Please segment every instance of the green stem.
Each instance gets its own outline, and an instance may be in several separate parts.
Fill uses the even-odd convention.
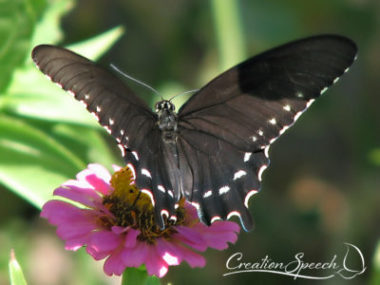
[[[160,279],[154,276],[149,276],[144,266],[140,266],[139,268],[126,268],[122,276],[122,280],[121,285],[159,285],[160,283]]]
[[[243,35],[243,31],[240,19],[239,6],[238,8],[239,0],[211,0],[212,11],[220,56],[220,67],[222,71],[236,64],[245,58],[245,44]]]

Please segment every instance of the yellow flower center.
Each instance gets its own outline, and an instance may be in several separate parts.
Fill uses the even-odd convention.
[[[179,206],[176,210],[177,219],[175,222],[164,217],[165,223],[165,229],[161,230],[156,224],[154,214],[154,208],[148,195],[140,191],[134,183],[131,169],[127,166],[113,173],[110,183],[114,190],[110,195],[104,196],[103,203],[110,211],[115,216],[116,220],[110,223],[102,220],[103,224],[111,225],[115,225],[123,227],[131,226],[133,228],[140,230],[139,240],[146,241],[150,243],[154,243],[156,238],[161,237],[169,238],[176,231],[173,226],[183,224],[185,218],[184,199],[180,199]]]

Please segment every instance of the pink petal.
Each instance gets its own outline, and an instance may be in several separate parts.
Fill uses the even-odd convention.
[[[97,203],[101,203],[102,199],[97,193],[97,192],[92,189],[87,188],[83,188],[75,186],[65,186],[55,189],[54,194],[55,195],[67,198],[80,203],[88,207],[95,208],[97,204]]]
[[[240,230],[240,227],[236,223],[227,221],[216,221],[211,226],[207,227],[203,225],[198,225],[194,226],[194,229],[198,229],[202,234],[203,237],[206,242],[208,247],[214,248],[220,250],[226,249],[228,246],[228,242],[235,243],[238,237],[237,234]]]
[[[196,253],[189,249],[184,246],[178,245],[176,245],[177,249],[180,251],[183,258],[191,267],[204,267],[206,263],[204,257]]]
[[[188,227],[182,226],[176,226],[177,233],[173,235],[174,238],[179,240],[197,250],[202,251],[206,250],[207,246],[207,244],[203,237],[201,233]]]
[[[84,246],[88,243],[89,234],[83,234],[83,235],[79,235],[74,238],[66,240],[65,243],[65,249],[68,250],[75,251]]]
[[[122,237],[118,235],[117,235],[111,231],[100,231],[96,232],[93,232],[90,237],[89,240],[87,247],[87,252],[93,256],[107,252],[109,254],[119,246],[120,246],[122,241]]]
[[[111,176],[108,171],[108,170],[103,167],[103,166],[95,164],[90,164],[87,169],[84,170],[77,174],[77,179],[80,181],[85,181],[91,185],[94,189],[104,195],[105,195],[109,194],[112,188],[111,187],[109,183]]]
[[[169,242],[162,238],[158,238],[156,242],[157,242],[157,251],[163,260],[164,259],[167,264],[171,266],[180,264],[183,258],[182,256],[182,252],[177,248],[175,244]]]
[[[149,275],[155,275],[161,278],[162,277],[167,273],[168,269],[168,265],[161,257],[156,250],[155,246],[150,245],[148,250],[148,254],[147,258],[145,262],[146,268],[148,272]]]
[[[137,237],[140,233],[140,231],[132,228],[130,228],[127,233],[125,240],[124,245],[126,248],[132,248],[136,246],[137,241]]]
[[[110,276],[114,274],[117,275],[121,275],[125,269],[126,267],[123,262],[121,255],[122,255],[122,252],[120,250],[114,252],[108,257],[104,263],[104,264],[103,268],[106,274]]]
[[[128,267],[138,267],[142,264],[144,263],[147,258],[148,252],[148,245],[144,242],[139,241],[134,248],[124,248],[122,255],[122,257],[124,264]]]

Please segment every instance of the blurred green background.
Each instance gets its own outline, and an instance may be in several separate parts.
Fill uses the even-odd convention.
[[[55,229],[39,218],[39,207],[59,184],[70,178],[90,162],[99,162],[110,168],[112,163],[122,163],[114,142],[74,100],[44,78],[31,63],[30,52],[33,46],[40,43],[53,43],[73,47],[94,59],[101,56],[100,62],[106,66],[112,63],[133,76],[151,85],[167,98],[184,91],[199,88],[225,69],[257,53],[294,39],[322,33],[338,33],[352,38],[359,45],[359,57],[349,72],[330,90],[280,139],[271,148],[271,167],[265,172],[262,191],[249,202],[256,224],[255,231],[240,234],[238,242],[224,252],[206,251],[207,264],[205,268],[192,269],[186,264],[171,268],[162,283],[187,284],[213,282],[220,284],[345,284],[349,281],[337,277],[327,281],[294,280],[289,277],[264,273],[248,273],[224,277],[226,260],[233,252],[243,252],[245,261],[257,262],[268,255],[276,262],[292,261],[297,252],[305,252],[305,262],[327,262],[336,254],[343,256],[345,252],[344,242],[352,243],[362,250],[367,268],[365,273],[351,280],[349,284],[380,284],[380,253],[375,254],[380,234],[380,95],[380,2],[376,0],[263,1],[199,0],[122,1],[92,0],[71,1],[55,0],[5,0],[0,3],[0,284],[8,284],[8,267],[9,251],[13,248],[30,284],[119,284],[119,279],[104,277],[102,262],[96,262],[82,252],[64,252],[62,241],[53,233]],[[152,104],[159,99],[141,86],[129,83],[134,90]],[[180,104],[187,98],[180,96],[175,103]]]

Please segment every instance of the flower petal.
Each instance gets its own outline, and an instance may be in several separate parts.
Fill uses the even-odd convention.
[[[198,231],[188,227],[182,226],[176,226],[177,233],[173,235],[174,238],[179,240],[191,247],[197,250],[202,251],[206,250],[207,246],[207,244],[203,237],[203,233],[199,232]]]
[[[162,277],[167,273],[168,269],[168,265],[165,261],[158,253],[155,246],[149,245],[148,254],[147,258],[145,262],[146,268],[149,275],[155,275],[161,278]]]
[[[99,231],[97,232],[93,232],[90,237],[88,243],[87,248],[87,252],[95,258],[100,255],[100,256],[104,256],[104,254],[109,254],[114,250],[120,245],[122,241],[122,237],[119,235],[117,235],[111,231]]]
[[[125,240],[124,245],[126,248],[132,248],[136,246],[137,241],[137,237],[140,233],[140,231],[132,228],[130,228],[127,233]]]
[[[103,198],[99,196],[97,192],[92,189],[79,187],[72,185],[71,186],[67,185],[66,186],[60,187],[56,189],[55,188],[54,195],[55,195],[67,198],[73,201],[79,202],[80,203],[88,207],[95,208],[98,203],[101,203],[102,199]]]
[[[122,257],[124,264],[128,267],[138,267],[142,264],[144,263],[147,258],[148,252],[148,245],[144,242],[138,241],[135,247],[131,248],[124,248],[122,255]]]
[[[109,194],[112,189],[112,188],[109,183],[111,176],[107,169],[102,166],[98,164],[89,164],[87,169],[84,170],[77,174],[77,179],[80,181],[85,181],[91,185],[94,189],[104,195],[105,195]]]
[[[119,251],[115,251],[105,260],[103,268],[105,273],[110,276],[114,274],[119,276],[122,274],[126,267],[124,264],[121,255],[122,257],[122,251],[118,250]]]

